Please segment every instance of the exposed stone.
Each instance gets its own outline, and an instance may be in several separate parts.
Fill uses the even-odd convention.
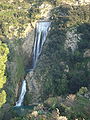
[[[35,117],[39,116],[38,115],[38,112],[37,111],[33,111],[31,115]]]
[[[52,117],[56,120],[69,120],[65,117],[67,116],[60,116],[60,113],[58,108],[55,108],[57,109],[52,112]]]
[[[64,71],[65,72],[69,72],[69,67],[70,66],[66,65]]]
[[[75,94],[72,94],[68,95],[66,99],[69,100],[74,101],[76,97],[76,95]]]
[[[19,85],[18,83],[16,86],[15,93],[16,98],[18,96],[18,92],[20,91],[18,91],[20,86]]]
[[[69,120],[64,116],[59,116],[61,117],[57,117],[57,120]]]
[[[88,98],[90,101],[90,92],[89,92],[85,94],[84,97]]]
[[[25,0],[20,0],[18,1],[23,2]]]
[[[51,4],[45,2],[38,8],[40,9],[41,17],[42,18],[46,19],[45,20],[49,19],[50,15],[50,12],[52,8],[53,8]]]
[[[82,4],[85,3],[90,3],[90,0],[77,0],[78,2]]]
[[[25,37],[30,33],[32,29],[30,24],[30,22],[24,32],[25,36]]]
[[[32,54],[33,43],[34,43],[34,34],[35,34],[35,30],[33,28],[31,32],[29,32],[29,28],[26,30],[26,33],[28,33],[28,34],[22,46],[23,55],[24,55],[25,61],[24,62],[28,65],[28,63],[30,64],[31,54]],[[28,58],[26,59],[26,58]],[[28,32],[29,32],[29,33]]]
[[[23,8],[21,7],[21,6],[17,8],[19,9]]]
[[[72,52],[73,52],[78,48],[77,43],[78,43],[80,38],[78,34],[76,34],[76,29],[72,29],[71,31],[67,31],[66,36],[65,47],[66,51],[68,48],[71,48]]]
[[[8,1],[10,4],[14,2],[14,0],[10,0]]]
[[[90,57],[90,49],[89,49],[85,51],[84,56],[85,57]]]
[[[15,31],[13,30],[15,29],[13,25],[9,26],[9,32]]]
[[[30,100],[30,104],[33,103],[38,103],[40,100],[40,94],[41,96],[40,92],[41,84],[38,84],[38,81],[34,78],[33,73],[29,72],[30,73],[26,76],[27,84],[28,82],[28,87],[29,91],[28,92],[30,93],[32,100],[31,102]]]

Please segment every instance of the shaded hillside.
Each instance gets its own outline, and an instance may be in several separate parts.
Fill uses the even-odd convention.
[[[90,75],[89,76],[90,68],[89,70],[90,65],[89,64],[90,58],[89,54],[87,55],[85,54],[89,51],[90,47],[90,38],[89,34],[90,30],[89,28],[90,24],[89,5],[87,6],[75,6],[63,5],[58,6],[60,7],[55,7],[55,8],[51,10],[51,15],[50,20],[52,21],[51,28],[51,29],[48,34],[46,42],[43,48],[42,53],[38,61],[37,66],[35,70],[34,75],[32,78],[27,75],[27,81],[31,81],[36,84],[34,86],[38,87],[38,92],[42,97],[42,99],[45,99],[50,96],[62,95],[63,94],[74,93],[78,91],[80,87],[84,86],[89,87],[90,81],[89,79]],[[38,96],[34,93],[38,93],[34,90],[32,94],[33,98]],[[28,86],[30,87],[30,83],[28,82]],[[30,94],[31,96],[31,92],[30,90]]]
[[[9,0],[4,0],[0,2],[0,41],[2,41],[1,48],[4,42],[5,45],[6,43],[9,50],[8,60],[5,66],[7,65],[6,72],[4,68],[3,75],[7,75],[7,81],[5,85],[4,84],[4,89],[7,95],[5,98],[4,105],[0,109],[0,119],[7,120],[5,119],[12,120],[30,120],[39,119],[50,120],[58,120],[60,116],[67,116],[67,118],[71,120],[77,118],[81,120],[84,118],[88,120],[90,119],[90,111],[89,107],[90,101],[90,97],[89,93],[90,89],[90,33],[90,4],[76,4],[76,2],[72,0],[64,0],[64,4],[62,0],[17,0],[13,1],[13,0],[7,1]],[[35,29],[35,25],[38,20],[47,20],[51,21],[51,26],[45,43],[41,54],[37,63],[36,69],[31,73],[27,72],[30,68],[31,63],[32,52],[34,41]],[[14,106],[17,99],[20,93],[21,83],[23,79],[27,79],[27,93],[25,97],[24,105],[28,105],[39,102],[42,103],[41,106],[38,105],[31,110],[27,110],[22,108],[19,112],[13,111],[12,107]],[[68,101],[66,96],[72,93],[76,96],[74,100]],[[39,112],[38,118],[33,116],[32,112],[34,109]],[[60,113],[56,113],[58,118],[54,118],[55,114],[53,116],[53,111],[55,112],[57,108],[59,109]],[[49,97],[50,99],[51,105],[48,104]],[[59,102],[57,101],[58,96],[60,97]],[[85,87],[80,91],[79,90],[81,87]],[[2,51],[0,49],[0,54]],[[32,89],[34,85],[34,89],[30,90]],[[80,93],[78,94],[78,90]],[[0,69],[1,71],[1,66]]]

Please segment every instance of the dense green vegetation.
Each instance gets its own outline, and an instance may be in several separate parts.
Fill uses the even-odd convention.
[[[0,1],[0,38],[7,37],[8,39],[17,38],[15,37],[20,38],[25,36],[24,32],[25,30],[25,29],[28,25],[29,21],[28,14],[28,10],[30,6],[31,5],[26,2],[27,1],[20,2],[19,0],[11,1],[12,2],[5,0],[4,1]]]
[[[7,74],[8,80],[5,88],[7,92],[7,102],[11,105],[13,106],[17,98],[16,99],[16,94],[14,94],[18,91],[15,91],[19,88],[17,88],[19,83],[20,84],[21,84],[21,80],[25,79],[24,78],[25,73],[24,66],[24,62],[23,58],[24,60],[22,53],[21,47],[19,42],[17,41],[19,40],[13,40],[13,43],[8,43],[9,49],[10,47],[10,52],[8,58]]]
[[[9,52],[9,49],[8,49],[6,44],[5,44],[0,41],[0,108],[6,101],[6,94],[5,90],[2,90],[3,86],[6,82],[6,78],[5,74],[6,68],[7,56]]]
[[[70,97],[70,95],[65,98],[66,97],[52,97],[48,98],[45,102],[44,100],[44,104],[39,105],[35,107],[34,106],[34,111],[30,110],[30,108],[26,107],[28,108],[23,109],[23,110],[19,108],[19,111],[18,110],[17,108],[16,111],[12,111],[13,115],[18,116],[11,119],[12,120],[44,120],[42,119],[47,120],[62,120],[61,118],[65,119],[66,120],[74,120],[72,119],[84,120],[82,119],[89,120],[90,118],[90,111],[89,113],[90,107],[90,103],[89,99],[84,97],[84,93],[85,94],[88,92],[84,86],[83,88],[81,88],[77,94],[78,95],[71,95]],[[27,112],[26,113],[26,114],[23,113]],[[82,94],[83,92],[83,96]],[[19,112],[19,114],[17,113]]]
[[[78,120],[84,120],[82,119],[89,120],[90,118],[90,77],[90,20],[90,5],[81,5],[75,6],[77,5],[62,4],[63,0],[17,0],[13,1],[13,0],[7,1],[9,0],[0,1],[0,108],[0,118],[4,120],[45,120],[58,120],[62,116],[67,116],[68,120],[72,120],[78,118]],[[53,22],[51,22],[51,28],[48,34],[46,43],[44,44],[43,49],[35,70],[34,73],[33,79],[37,80],[37,84],[41,84],[40,95],[40,99],[43,103],[41,106],[37,105],[34,109],[26,108],[27,109],[21,108],[20,112],[16,112],[11,108],[15,103],[17,99],[20,85],[25,76],[25,67],[26,69],[25,56],[22,50],[22,45],[25,40],[26,34],[26,30],[27,26],[33,28],[34,26],[33,24],[38,20],[43,19],[40,6],[44,3],[52,6],[50,13],[49,20]],[[28,104],[32,103],[32,96],[37,97],[36,94],[29,93],[29,89],[28,91],[25,102],[28,106]],[[65,0],[66,2],[70,2],[74,3],[74,0]],[[32,114],[33,111],[39,112],[37,116],[34,115],[38,113]],[[68,94],[74,94],[75,98],[69,96]],[[71,46],[76,45],[74,50]],[[68,43],[69,39],[72,42]],[[8,60],[6,59],[8,54]],[[56,118],[53,117],[56,115]],[[58,111],[59,108],[59,113]]]
[[[5,88],[5,91],[7,91],[7,103],[13,105],[16,100],[15,90],[17,86],[18,82],[24,78],[25,71],[24,70],[23,56],[22,54],[21,45],[23,41],[23,39],[20,39],[26,36],[25,30],[29,23],[28,12],[29,7],[30,9],[30,4],[28,2],[24,1],[22,2],[18,0],[13,1],[3,0],[4,1],[0,1],[0,41],[1,43],[1,39],[4,43],[1,47],[4,47],[7,43],[10,51],[8,58],[7,67],[7,69],[5,64],[4,63],[3,67],[1,63],[0,68],[1,70],[1,66],[4,74],[6,71],[7,78],[7,82],[4,88]],[[6,62],[6,61],[1,60],[1,62],[7,63]],[[3,81],[2,84],[0,82],[0,86],[1,85],[3,85]],[[0,52],[3,52],[0,48]],[[1,76],[0,79],[2,79]],[[4,60],[4,57],[3,58]]]
[[[79,6],[72,6],[72,10],[71,7],[68,5],[61,5],[61,6],[54,8],[51,12],[52,15],[51,16],[52,24],[51,29],[49,33],[47,38],[47,42],[43,49],[43,51],[39,61],[37,65],[36,72],[35,80],[36,78],[39,83],[41,77],[42,84],[42,88],[44,88],[42,91],[42,98],[44,98],[50,95],[53,96],[71,93],[74,93],[79,90],[80,87],[85,86],[89,87],[90,83],[90,79],[89,81],[90,76],[90,72],[89,65],[90,57],[88,56],[85,57],[84,55],[86,50],[90,49],[90,34],[89,36],[90,28],[89,30],[90,24],[90,15],[88,14],[89,6],[83,6],[85,7]],[[69,39],[70,39],[72,43],[71,45],[75,44],[75,40],[77,40],[77,44],[78,48],[77,47],[73,53],[72,50],[70,46],[65,49],[65,41]],[[77,12],[79,15],[79,11],[83,11],[81,15],[81,12],[80,15],[77,16]],[[87,12],[84,11],[88,10],[87,11]],[[73,36],[75,35],[76,37]]]

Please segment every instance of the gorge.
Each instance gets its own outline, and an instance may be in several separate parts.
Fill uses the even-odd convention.
[[[45,42],[48,32],[51,22],[47,21],[40,21],[36,23],[35,40],[33,50],[32,65],[31,69],[30,67],[30,72],[32,72],[35,68],[39,55],[40,56],[44,42]],[[16,107],[19,106],[21,106],[24,100],[24,97],[26,93],[26,81],[25,79],[22,83],[21,93],[19,97],[19,99],[16,103]]]
[[[4,0],[0,2],[0,88],[0,120],[63,120],[90,120],[90,7],[89,0],[28,0]]]

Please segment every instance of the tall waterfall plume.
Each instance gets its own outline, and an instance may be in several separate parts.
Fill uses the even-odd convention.
[[[42,49],[42,47],[46,39],[46,38],[48,31],[49,27],[51,23],[47,21],[48,22],[44,21],[40,21],[42,22],[37,22],[36,27],[36,33],[34,46],[33,53],[33,70],[35,68],[38,58],[41,53]]]
[[[34,67],[30,68],[30,71],[34,70],[39,56],[41,53],[43,45],[46,39],[47,35],[51,22],[47,21],[39,21],[38,23],[37,21],[36,28],[35,39],[33,51],[33,59],[32,57],[33,61],[32,66]],[[26,80],[24,80],[22,84],[21,95],[20,93],[19,99],[16,103],[16,107],[17,107],[21,106],[24,100],[24,99],[26,92]]]

